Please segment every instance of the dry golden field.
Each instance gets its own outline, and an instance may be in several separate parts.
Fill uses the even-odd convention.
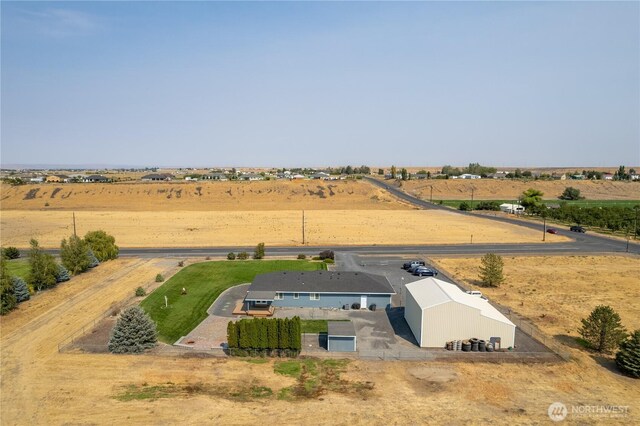
[[[273,360],[260,364],[241,360],[149,355],[133,356],[104,354],[58,353],[57,344],[69,334],[130,296],[138,285],[149,283],[158,271],[170,275],[175,259],[120,259],[105,263],[89,273],[76,277],[51,292],[44,292],[0,320],[2,334],[0,338],[2,377],[0,388],[0,424],[7,425],[97,424],[209,424],[244,425],[259,422],[292,425],[397,425],[482,423],[526,425],[548,423],[547,408],[551,402],[560,401],[568,405],[625,405],[630,407],[628,417],[616,419],[595,416],[569,417],[573,424],[637,424],[640,420],[640,388],[635,380],[624,377],[600,365],[581,350],[571,349],[574,360],[566,363],[544,365],[438,362],[352,361],[342,377],[348,381],[371,381],[374,387],[371,393],[338,393],[331,391],[312,399],[296,401],[250,398],[243,401],[229,396],[229,391],[264,385],[276,391],[293,384],[293,379],[273,373]],[[128,387],[175,386],[211,389],[211,394],[187,393],[166,398],[123,401],[116,398]],[[601,260],[608,263],[626,265],[626,260],[618,257]],[[598,270],[594,278],[602,281],[606,277]]]
[[[631,330],[640,329],[640,263],[637,256],[577,256],[539,256],[523,257],[503,256],[505,283],[498,288],[481,288],[477,286],[478,270],[480,263],[480,257],[458,258],[432,258],[437,265],[450,273],[456,278],[476,289],[480,290],[492,299],[533,321],[545,334],[577,337],[581,319],[587,317],[596,306],[602,304],[609,305],[619,313],[625,326]]]
[[[91,230],[103,229],[115,236],[117,243],[123,247],[169,247],[252,246],[262,241],[268,246],[302,244],[302,212],[289,210],[278,211],[172,211],[168,212],[134,211],[81,211],[76,213],[77,232],[82,235]],[[502,224],[481,218],[470,218],[446,211],[424,210],[305,210],[305,225],[306,245],[341,245],[470,243],[472,234],[474,243],[489,242],[516,242],[541,243],[541,232],[518,226]],[[2,244],[26,247],[30,238],[36,238],[43,247],[55,248],[73,232],[72,213],[67,211],[29,211],[9,210],[2,212],[0,227],[2,234]],[[548,234],[546,243],[568,241],[564,236]]]
[[[452,179],[444,180],[434,179],[429,181],[421,180],[414,180],[401,182],[401,187],[405,192],[423,199],[429,199],[431,195],[431,185],[433,189],[433,200],[470,200],[472,188],[475,200],[516,200],[526,190],[530,188],[541,190],[544,194],[543,198],[549,200],[555,200],[559,202],[558,198],[566,187],[570,186],[579,189],[582,195],[588,200],[640,200],[640,182],[590,181],[520,181],[487,179],[473,180]]]

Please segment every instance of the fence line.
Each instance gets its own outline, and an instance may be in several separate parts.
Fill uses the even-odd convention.
[[[113,313],[114,307],[110,307],[108,310],[98,317],[92,320],[85,324],[80,328],[66,337],[60,342],[58,344],[58,352],[61,352],[71,346],[79,338],[83,336],[93,329],[99,322],[108,317]],[[87,346],[93,346],[92,344]]]

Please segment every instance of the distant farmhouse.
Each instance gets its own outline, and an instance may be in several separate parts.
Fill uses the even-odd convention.
[[[247,173],[238,176],[238,180],[251,181],[257,181],[264,180],[264,176],[263,176],[259,174],[251,173]]]
[[[206,180],[227,181],[228,179],[226,174],[222,173],[210,173],[202,175],[201,180]]]
[[[395,292],[387,279],[383,276],[360,272],[336,272],[326,271],[296,272],[288,271],[257,275],[248,290],[247,294],[243,300],[241,310],[245,312],[263,310],[272,314],[275,307],[328,308],[355,308],[371,309],[373,304],[377,308],[384,309],[391,306],[391,297]]]
[[[160,174],[156,173],[154,174],[150,174],[146,175],[141,178],[142,181],[170,181],[174,178],[171,174],[167,173],[162,173]]]
[[[61,174],[57,174],[55,175],[51,175],[47,176],[46,181],[46,182],[55,183],[65,183],[70,181],[70,177],[66,175]]]
[[[452,176],[452,179],[481,179],[481,177],[480,175],[468,174],[462,174],[458,176]]]
[[[104,176],[100,175],[90,175],[83,178],[83,182],[92,183],[103,183],[108,182],[111,180],[110,179]]]
[[[521,214],[525,212],[525,208],[521,205],[517,204],[504,203],[500,205],[500,210],[503,212],[513,214]]]

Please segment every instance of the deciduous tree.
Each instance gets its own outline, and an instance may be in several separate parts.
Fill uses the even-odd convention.
[[[62,264],[74,275],[84,272],[88,269],[91,262],[89,255],[89,248],[86,242],[75,235],[72,235],[69,240],[63,239],[61,243],[61,250],[60,255],[62,260]]]
[[[119,248],[115,243],[115,238],[102,230],[98,230],[96,231],[92,231],[87,233],[84,238],[85,241],[93,252],[96,258],[101,262],[108,260],[117,259],[119,252]]]
[[[58,267],[53,256],[43,251],[39,246],[37,240],[31,239],[30,243],[31,247],[29,255],[30,271],[27,281],[33,288],[39,291],[43,289],[52,287],[57,284],[57,275]]]

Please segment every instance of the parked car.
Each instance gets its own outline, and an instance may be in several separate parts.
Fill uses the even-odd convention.
[[[420,276],[437,276],[438,272],[435,270],[430,268],[424,267],[419,267],[414,270],[413,275]]]
[[[571,226],[569,231],[581,233],[585,233],[586,231],[584,227],[580,226]]]
[[[417,264],[412,266],[407,270],[407,271],[413,274],[414,273],[416,269],[421,268],[427,267],[424,265]]]
[[[557,234],[558,232],[558,230],[554,228],[548,228],[546,232],[552,234]]]
[[[425,262],[424,261],[414,260],[415,261],[406,262],[404,263],[402,268],[406,270],[407,270],[414,266],[424,266],[425,264]]]

